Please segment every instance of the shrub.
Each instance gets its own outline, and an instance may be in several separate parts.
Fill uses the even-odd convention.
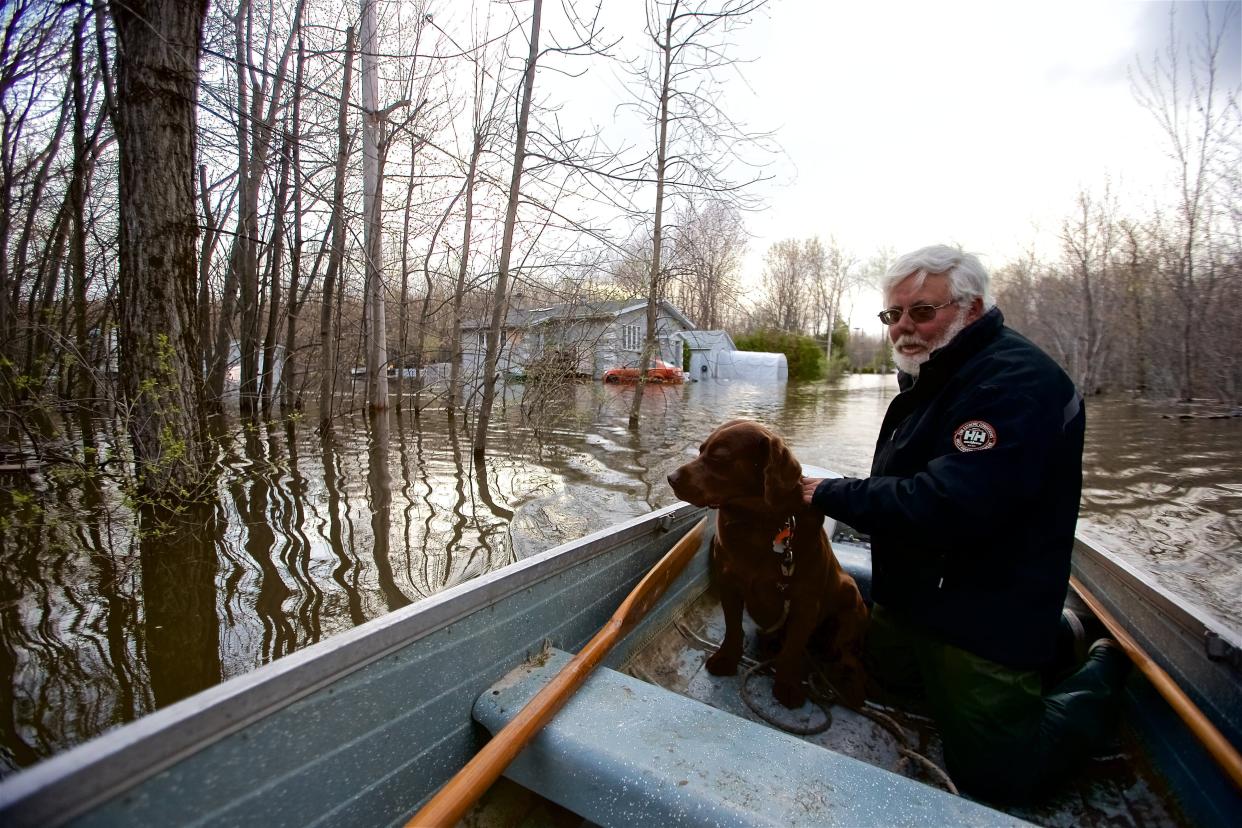
[[[735,336],[734,341],[739,350],[762,352],[778,352],[786,355],[790,380],[813,380],[823,378],[825,370],[825,356],[818,343],[812,337],[768,329],[763,329],[752,333]]]

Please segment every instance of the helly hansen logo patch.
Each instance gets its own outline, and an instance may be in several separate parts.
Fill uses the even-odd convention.
[[[997,435],[995,429],[990,423],[980,420],[972,420],[964,423],[957,428],[954,434],[954,445],[960,451],[967,452],[993,448],[997,442]]]

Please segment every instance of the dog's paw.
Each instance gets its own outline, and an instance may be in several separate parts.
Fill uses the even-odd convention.
[[[773,687],[773,696],[784,706],[791,709],[799,708],[805,703],[807,696],[806,690],[801,682],[790,683],[777,680]]]
[[[828,676],[842,703],[850,709],[857,710],[863,706],[866,697],[867,679],[866,673],[860,662],[854,657],[845,657],[838,663],[829,667]]]
[[[706,659],[705,665],[709,673],[719,676],[727,676],[736,674],[740,657],[721,650]]]

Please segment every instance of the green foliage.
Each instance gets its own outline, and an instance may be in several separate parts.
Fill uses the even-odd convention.
[[[762,352],[778,352],[786,355],[790,380],[814,380],[823,378],[825,374],[825,355],[820,345],[812,337],[769,329],[762,329],[752,333],[735,336],[734,341],[739,350]]]
[[[840,320],[831,334],[831,358],[827,366],[827,373],[829,377],[838,377],[846,373],[850,367],[850,362],[848,354],[849,326]]]
[[[831,334],[832,349],[832,353],[844,355],[846,353],[849,336],[849,326],[843,321],[839,321]]]
[[[891,348],[881,347],[870,361],[863,365],[859,366],[854,366],[853,370],[858,373],[865,373],[872,374],[881,373],[885,374],[894,373],[896,369],[892,356]]]

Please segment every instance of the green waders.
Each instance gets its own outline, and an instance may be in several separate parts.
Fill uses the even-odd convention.
[[[1091,753],[1105,743],[1115,727],[1121,686],[1129,666],[1124,653],[1112,648],[1098,648],[1079,669],[1044,695],[1039,672],[1010,668],[941,641],[878,604],[872,610],[866,650],[869,674],[883,689],[908,697],[925,699],[941,735],[948,772],[958,786],[976,797],[1010,803],[1028,801],[1074,772]]]

